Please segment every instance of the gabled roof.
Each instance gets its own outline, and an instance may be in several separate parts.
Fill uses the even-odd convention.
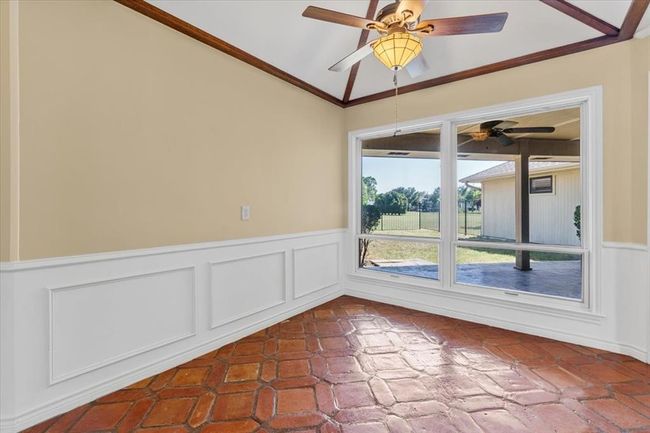
[[[515,166],[513,161],[509,161],[504,163],[476,173],[459,180],[459,182],[466,183],[480,183],[484,181],[496,178],[515,176]],[[563,169],[574,168],[579,168],[579,162],[537,161],[531,161],[529,164],[529,173],[554,171]]]

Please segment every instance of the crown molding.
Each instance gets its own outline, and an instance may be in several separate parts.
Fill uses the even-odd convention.
[[[628,40],[633,37],[644,14],[650,4],[650,0],[633,0],[620,30],[614,26],[563,0],[539,0],[546,4],[605,34],[599,37],[577,42],[458,72],[415,83],[398,88],[398,93],[403,94],[495,72],[593,49]],[[143,0],[113,0],[127,7],[186,35],[310,93],[339,107],[346,108],[394,96],[396,92],[392,89],[349,100],[358,72],[359,64],[354,65],[350,72],[343,99],[340,99],[314,86],[191,24]],[[372,16],[376,11],[378,0],[370,0],[367,16]],[[363,30],[359,42],[366,43],[369,31]]]
[[[439,77],[419,82],[397,88],[399,95],[425,89],[461,80],[538,62],[596,48],[615,43],[620,42],[617,37],[609,36],[602,36],[596,38],[525,55],[518,57]],[[384,91],[354,99],[347,103],[346,107],[362,104],[390,97],[396,95],[393,89]]]

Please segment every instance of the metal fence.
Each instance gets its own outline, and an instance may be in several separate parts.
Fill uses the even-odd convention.
[[[403,214],[382,214],[381,220],[377,229],[381,231],[403,230],[407,231],[424,229],[440,231],[440,216],[439,212],[431,212],[409,211]]]
[[[482,232],[482,218],[480,212],[473,211],[459,210],[458,217],[458,234],[466,236],[481,236]]]
[[[403,214],[382,214],[380,221],[376,229],[378,231],[404,231],[427,230],[440,231],[440,212],[433,212],[409,211]],[[481,236],[481,213],[477,211],[471,211],[460,208],[458,214],[458,231],[460,235],[467,236]]]

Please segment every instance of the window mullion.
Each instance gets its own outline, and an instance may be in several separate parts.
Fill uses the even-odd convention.
[[[443,287],[451,287],[453,279],[454,267],[452,240],[455,229],[456,219],[452,217],[455,210],[454,202],[455,198],[455,171],[454,162],[455,158],[454,145],[455,142],[452,131],[453,126],[449,120],[442,124],[440,146],[441,154],[441,214],[443,217],[440,222],[441,228],[441,238],[440,267],[441,271],[440,276]]]

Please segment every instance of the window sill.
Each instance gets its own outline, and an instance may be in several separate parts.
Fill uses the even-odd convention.
[[[423,278],[402,276],[394,277],[373,274],[377,271],[359,269],[355,272],[348,272],[347,276],[350,280],[368,284],[374,284],[389,288],[409,291],[424,294],[441,296],[452,299],[469,301],[475,303],[513,309],[526,312],[545,314],[551,316],[574,319],[589,323],[599,323],[606,317],[601,314],[587,308],[582,302],[561,299],[548,299],[541,303],[539,298],[545,298],[545,295],[537,295],[515,292],[517,296],[506,294],[506,290],[490,288],[463,286],[456,284],[446,288],[438,279],[429,281]],[[477,290],[492,292],[490,293],[476,293]]]

